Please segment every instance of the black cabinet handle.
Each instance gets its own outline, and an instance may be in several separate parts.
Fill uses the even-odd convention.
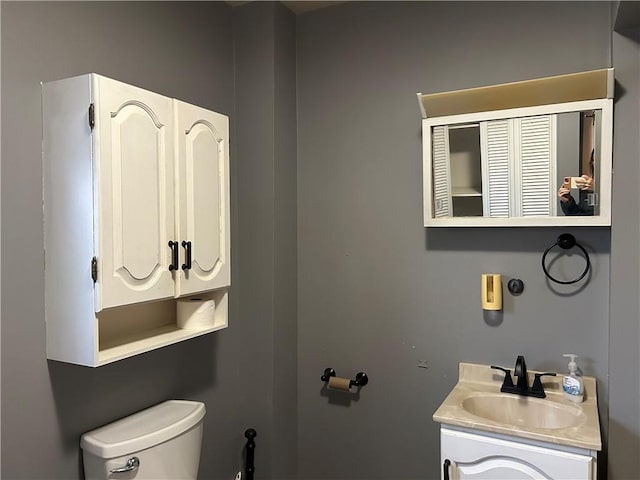
[[[443,465],[443,479],[445,480],[449,480],[449,468],[451,464],[451,462],[449,459],[445,459]]]
[[[185,249],[185,262],[187,262],[182,265],[182,270],[187,270],[191,269],[192,265],[192,258],[191,241],[182,241],[182,245]]]
[[[171,249],[172,253],[172,259],[171,263],[168,268],[171,271],[177,270],[179,267],[178,262],[179,264],[179,253],[178,249],[180,244],[176,241],[170,241],[169,240],[168,245]]]

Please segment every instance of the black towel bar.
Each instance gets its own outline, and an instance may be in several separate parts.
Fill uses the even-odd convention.
[[[541,263],[543,272],[548,279],[559,284],[567,285],[576,283],[584,278],[590,269],[591,265],[589,255],[585,248],[577,242],[574,236],[568,233],[564,233],[559,236],[556,242],[548,247],[543,254]],[[546,258],[549,252],[556,246],[560,247],[561,249],[566,250],[576,247],[583,253],[586,264],[582,273],[575,279],[567,281],[562,281],[555,278],[548,271],[546,263]]]

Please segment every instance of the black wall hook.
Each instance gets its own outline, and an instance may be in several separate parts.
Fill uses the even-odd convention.
[[[567,233],[563,233],[558,237],[556,242],[548,247],[543,254],[541,262],[543,271],[547,278],[556,283],[567,285],[576,283],[584,278],[590,269],[591,264],[589,255],[585,248],[578,243],[573,235]],[[557,246],[565,250],[573,248],[574,246],[578,248],[583,252],[586,263],[585,269],[584,270],[579,277],[569,281],[563,281],[555,279],[548,271],[546,265],[546,258],[548,253]]]
[[[559,236],[556,243],[559,246],[563,249],[569,249],[576,245],[577,243],[576,239],[575,238],[572,234],[564,233]]]
[[[508,285],[508,289],[511,294],[515,296],[522,294],[524,290],[524,282],[520,279],[512,278],[514,279],[509,280]]]

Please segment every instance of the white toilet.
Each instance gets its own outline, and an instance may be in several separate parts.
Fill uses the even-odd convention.
[[[81,439],[86,480],[150,479],[193,480],[197,478],[200,456],[203,422],[206,411],[204,404],[200,402],[177,400],[170,400],[84,434]]]

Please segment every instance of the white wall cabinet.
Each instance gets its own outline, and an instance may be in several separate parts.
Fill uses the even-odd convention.
[[[441,432],[441,479],[508,480],[556,479],[569,480],[596,480],[596,452],[583,449],[551,445],[545,446],[510,440],[456,430],[442,427]]]
[[[48,358],[90,366],[97,366],[225,327],[227,323],[227,291],[230,284],[228,141],[228,117],[95,74],[89,74],[43,84],[43,151],[45,235],[45,285]],[[186,330],[177,327],[176,298],[196,294],[215,301],[215,321],[205,328]]]

